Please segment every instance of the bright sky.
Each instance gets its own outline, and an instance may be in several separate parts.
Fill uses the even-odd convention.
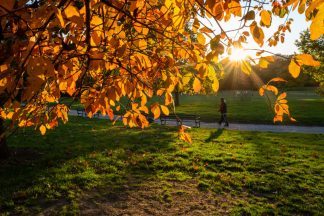
[[[307,29],[311,22],[306,22],[304,14],[299,14],[296,9],[290,13],[289,18],[293,19],[291,26],[291,32],[286,31],[285,37],[285,41],[283,44],[279,42],[276,47],[271,47],[267,46],[266,40],[276,31],[279,25],[285,22],[286,18],[280,18],[276,16],[272,16],[272,24],[269,28],[263,27],[263,29],[265,36],[265,43],[261,49],[264,49],[271,52],[285,55],[288,54],[294,54],[294,52],[298,52],[298,50],[294,43],[299,37],[300,32]],[[235,29],[240,26],[240,22],[238,16],[233,19],[233,15],[229,22],[220,22],[225,31],[228,30]],[[204,24],[214,30],[216,34],[219,34],[220,32],[214,19],[208,20],[201,20]],[[248,42],[245,47],[249,49],[260,48],[254,41],[251,36],[251,38]],[[230,33],[228,35],[232,37],[236,35],[236,31]],[[243,31],[249,31],[249,27],[246,27]],[[253,21],[248,21],[247,24],[248,26]],[[259,26],[259,18],[257,15],[257,21]],[[260,12],[255,12],[258,13]]]

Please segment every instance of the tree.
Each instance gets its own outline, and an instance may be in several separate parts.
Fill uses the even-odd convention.
[[[324,58],[324,37],[322,36],[316,40],[311,40],[310,36],[310,32],[307,30],[308,31],[303,31],[300,35],[300,39],[295,42],[296,45],[302,53],[306,53],[311,55],[315,57],[322,64],[318,67],[308,67],[304,69],[304,72],[308,74],[314,78],[320,85],[318,89],[319,93],[324,94],[324,71],[323,73],[324,67],[323,68]]]
[[[96,111],[113,118],[113,112],[123,106],[126,110],[122,122],[130,127],[145,127],[149,125],[145,115],[151,112],[157,119],[161,113],[169,114],[168,106],[173,102],[172,93],[178,84],[184,86],[183,70],[186,66],[195,68],[186,84],[196,92],[202,91],[204,81],[209,80],[214,87],[218,87],[218,77],[210,64],[218,61],[218,56],[235,47],[240,49],[250,36],[261,46],[266,42],[263,29],[271,25],[272,16],[286,18],[291,8],[295,9],[298,5],[298,11],[305,14],[308,20],[312,20],[311,31],[312,40],[322,35],[323,4],[321,0],[313,1],[295,0],[278,2],[274,1],[271,6],[266,2],[254,1],[241,2],[237,0],[206,1],[198,0],[67,0],[0,0],[0,15],[1,21],[0,40],[0,109],[2,120],[10,121],[9,128],[1,129],[0,149],[5,149],[5,138],[10,128],[32,126],[43,134],[48,130],[58,126],[60,120],[64,123],[68,121],[69,106],[61,103],[60,98],[62,94],[68,94],[76,100],[79,98],[90,118]],[[301,65],[317,65],[310,55],[300,55],[293,58],[289,70],[297,78]],[[268,44],[274,46],[279,40],[283,41],[285,32],[290,30],[290,20],[283,25],[267,40]],[[232,19],[242,19],[241,25],[236,29],[225,31],[220,22]],[[155,103],[148,106],[146,101],[155,95],[163,98],[163,104]],[[289,114],[287,107],[283,108],[277,102],[274,109],[278,115]],[[196,35],[195,41],[185,29],[186,25],[193,20],[192,30]],[[251,65],[249,61],[242,61],[242,69],[244,73],[250,73]],[[180,128],[180,138],[190,141],[190,137]],[[204,22],[213,18],[218,26],[207,26]],[[235,39],[229,33],[234,30],[238,32],[239,38]],[[126,105],[120,102],[123,97],[129,98]],[[259,57],[262,64],[267,61],[267,57]],[[217,32],[211,29],[217,27]],[[258,16],[261,21],[257,23]],[[281,94],[279,100],[284,98]]]

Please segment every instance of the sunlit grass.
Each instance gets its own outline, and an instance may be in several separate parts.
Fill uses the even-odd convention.
[[[135,129],[126,129],[121,126],[112,126],[105,120],[71,117],[70,122],[43,136],[28,130],[25,135],[21,134],[10,137],[9,146],[25,153],[24,156],[13,158],[0,166],[0,212],[16,214],[32,215],[50,209],[57,214],[78,214],[84,210],[81,204],[89,197],[97,203],[124,202],[117,199],[123,194],[130,194],[134,197],[139,193],[146,191],[155,196],[146,195],[147,203],[154,199],[161,208],[167,208],[183,196],[187,197],[186,202],[178,203],[177,207],[190,206],[196,195],[199,191],[210,194],[202,202],[213,202],[219,205],[218,210],[224,209],[231,214],[278,214],[282,215],[303,214],[309,215],[321,213],[323,209],[322,196],[323,198],[322,182],[324,135],[282,134],[200,129],[192,129],[190,133],[193,139],[193,144],[186,144],[177,139],[176,128],[155,126],[147,130]],[[187,186],[190,190],[180,189],[180,185]]]

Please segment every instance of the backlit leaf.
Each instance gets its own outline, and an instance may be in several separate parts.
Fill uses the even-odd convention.
[[[268,68],[269,63],[266,58],[262,57],[261,57],[259,61],[259,66],[262,68]]]
[[[200,44],[204,45],[206,40],[203,34],[199,33],[197,36],[197,39]]]
[[[58,19],[61,26],[62,27],[64,28],[65,26],[65,22],[60,9],[56,8],[55,15],[56,13],[56,16]]]
[[[301,69],[299,63],[298,65],[294,59],[292,59],[289,65],[288,70],[289,68],[289,73],[295,78],[297,78],[299,76],[300,72]]]
[[[277,77],[272,79],[267,83],[274,82],[288,82],[284,79],[279,77]]]
[[[291,59],[289,66],[288,65],[289,73],[295,78],[297,78],[298,77],[300,72],[300,68],[299,63],[298,65],[294,59]]]
[[[161,109],[163,113],[163,114],[168,116],[169,115],[169,111],[168,107],[167,107],[163,105],[161,105]]]
[[[153,103],[155,104],[151,105],[151,112],[152,112],[154,116],[154,120],[155,119],[159,118],[161,113],[159,105],[157,103]]]
[[[261,23],[266,26],[269,27],[271,24],[271,20],[272,20],[271,16],[271,12],[267,10],[262,10],[260,14],[261,18]]]
[[[80,15],[76,8],[74,6],[70,5],[64,10],[64,12],[65,14],[68,19],[69,19],[75,16],[79,17]]]
[[[235,16],[242,16],[241,7],[240,3],[234,0],[233,0],[228,4],[229,12],[231,13]]]
[[[196,93],[198,93],[201,89],[202,88],[200,80],[197,78],[195,78],[193,84],[193,88]]]
[[[214,92],[217,92],[219,88],[219,81],[216,79],[215,79],[212,84],[212,88]]]
[[[280,94],[277,99],[279,101],[285,98],[286,98],[287,94],[284,92]]]
[[[278,90],[275,86],[271,85],[267,85],[266,88],[268,91],[272,91],[276,96],[278,94]]]
[[[296,59],[300,61],[302,64],[310,66],[320,66],[320,62],[313,59],[312,55],[306,54],[298,54],[300,55],[296,55]]]
[[[250,26],[250,31],[252,35],[254,40],[256,40],[254,41],[260,45],[258,46],[262,46],[264,42],[264,34],[262,28],[258,27],[256,22],[254,20],[253,22]]]
[[[45,135],[46,131],[46,127],[43,125],[41,125],[39,129],[42,135]]]
[[[324,34],[324,21],[323,23],[324,17],[324,5],[323,1],[321,5],[317,7],[318,11],[310,26],[310,37],[312,40],[316,40],[317,39],[322,35]]]

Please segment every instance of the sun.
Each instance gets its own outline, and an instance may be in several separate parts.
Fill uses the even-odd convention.
[[[230,60],[233,61],[240,61],[244,60],[247,56],[246,52],[242,49],[240,49],[234,48],[229,56]]]

